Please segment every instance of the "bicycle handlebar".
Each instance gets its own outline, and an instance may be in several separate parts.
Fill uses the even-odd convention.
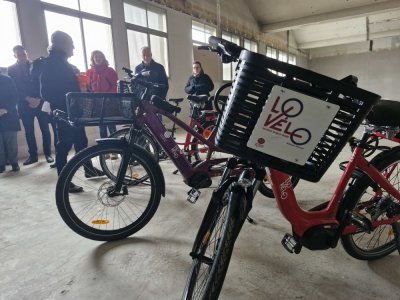
[[[243,48],[233,43],[218,37],[213,36],[209,36],[209,45],[205,46],[198,46],[199,51],[200,50],[207,50],[218,53],[219,57],[220,56],[223,63],[229,63],[235,61],[237,61]]]

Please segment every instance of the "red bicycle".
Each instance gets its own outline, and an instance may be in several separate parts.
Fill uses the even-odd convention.
[[[265,165],[270,166],[267,170],[279,209],[291,225],[292,231],[283,237],[282,244],[289,253],[299,253],[303,247],[312,250],[323,250],[336,247],[340,240],[346,252],[355,258],[365,260],[378,259],[400,249],[400,146],[380,153],[369,162],[362,153],[369,146],[368,142],[379,127],[372,124],[365,126],[362,136],[357,142],[348,164],[330,200],[308,211],[298,205],[288,173],[316,183],[321,178],[374,104],[379,100],[379,96],[342,82],[244,50],[241,54],[236,77],[230,95],[237,95],[229,98],[216,139],[217,145],[241,158],[232,158],[228,163],[218,187],[213,194],[190,253],[193,261],[183,295],[183,299],[217,299],[221,291],[235,242],[252,206],[252,202],[260,184],[265,176]],[[313,98],[314,104],[327,104],[326,108],[331,109],[331,104],[339,105],[338,110],[304,164],[298,164],[247,147],[257,122],[249,122],[262,116],[261,111],[270,109],[265,103],[275,98],[270,95],[277,84],[283,98],[293,89]],[[237,46],[219,38],[211,37],[210,44],[229,61],[229,49]],[[240,176],[231,176],[236,163],[247,164]],[[391,118],[378,118],[400,125],[398,116]],[[276,76],[270,69],[285,74],[284,78]],[[399,113],[400,103],[394,103],[392,108]],[[311,125],[306,127],[313,135],[316,131]],[[360,171],[360,176],[354,176],[354,170]],[[238,113],[243,117],[238,121]]]

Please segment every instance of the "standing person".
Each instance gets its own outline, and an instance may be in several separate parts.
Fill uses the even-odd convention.
[[[104,53],[98,50],[94,50],[91,54],[91,67],[86,73],[89,79],[89,88],[91,92],[106,93],[117,93],[117,86],[118,76],[114,69],[110,67],[108,62],[105,57]],[[112,125],[102,125],[99,127],[100,131],[100,138],[108,138],[107,127],[110,134],[114,133],[116,130],[116,126],[111,124]]]
[[[206,74],[205,74],[201,64],[199,61],[193,61],[193,74],[189,78],[187,83],[185,87],[185,92],[190,95],[206,95],[210,96],[210,92],[214,89],[214,85],[210,77]],[[204,109],[208,110],[213,109],[211,101],[207,101]],[[190,113],[192,114],[193,109],[193,105],[194,104],[190,103]]]
[[[73,56],[74,45],[71,37],[63,31],[55,31],[51,36],[51,45],[49,48],[49,55],[45,60],[41,67],[40,84],[40,89],[42,98],[50,103],[50,107],[52,111],[56,109],[67,111],[65,96],[68,92],[80,92],[79,84],[76,75],[76,68],[68,63],[68,58]],[[56,161],[57,173],[59,174],[67,162],[67,156],[73,145],[75,150],[79,151],[87,147],[88,141],[84,127],[72,127],[62,122],[57,122],[56,127],[58,139],[56,150]],[[102,176],[104,173],[90,165],[85,168],[85,177],[89,178],[97,176]],[[82,192],[83,188],[72,183],[69,188],[69,193],[75,193]]]
[[[17,133],[20,129],[20,125],[16,108],[18,100],[18,92],[12,79],[6,75],[0,74],[0,173],[4,173],[7,160],[11,165],[13,171],[19,171],[18,158],[17,159],[18,154]]]
[[[55,162],[51,155],[51,137],[49,129],[49,116],[41,110],[42,102],[38,95],[35,95],[35,91],[30,76],[30,71],[32,63],[28,58],[26,50],[22,46],[18,45],[13,48],[14,57],[17,59],[16,63],[8,68],[8,74],[14,81],[16,85],[18,93],[18,112],[23,124],[25,132],[25,136],[28,146],[29,156],[27,160],[23,162],[23,165],[29,165],[38,162],[38,152],[35,134],[34,120],[37,118],[42,135],[43,151],[47,162],[50,163]]]
[[[149,81],[156,83],[162,84],[162,86],[154,91],[154,94],[160,97],[160,98],[165,99],[169,88],[168,79],[166,74],[165,69],[162,65],[156,62],[152,58],[152,53],[150,47],[146,46],[141,48],[142,63],[135,67],[135,74],[140,73],[146,71],[150,71]]]

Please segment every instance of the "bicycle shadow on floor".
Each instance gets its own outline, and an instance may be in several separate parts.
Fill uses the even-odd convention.
[[[105,257],[111,252],[117,250],[115,249],[120,249],[127,246],[131,247],[139,245],[152,244],[156,243],[155,241],[149,238],[134,237],[130,237],[125,239],[116,241],[104,242],[94,249],[92,253],[90,258],[92,263],[95,268],[101,268],[102,262]]]
[[[400,269],[396,266],[400,266],[400,256],[397,251],[390,255],[380,259],[368,262],[369,269],[379,276],[384,279],[391,284],[400,288]]]

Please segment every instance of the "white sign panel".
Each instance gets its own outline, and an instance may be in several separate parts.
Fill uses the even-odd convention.
[[[340,107],[338,105],[326,102],[319,99],[302,94],[292,90],[275,85],[272,89],[267,101],[247,144],[248,147],[275,157],[301,165],[304,165],[335,116]]]

